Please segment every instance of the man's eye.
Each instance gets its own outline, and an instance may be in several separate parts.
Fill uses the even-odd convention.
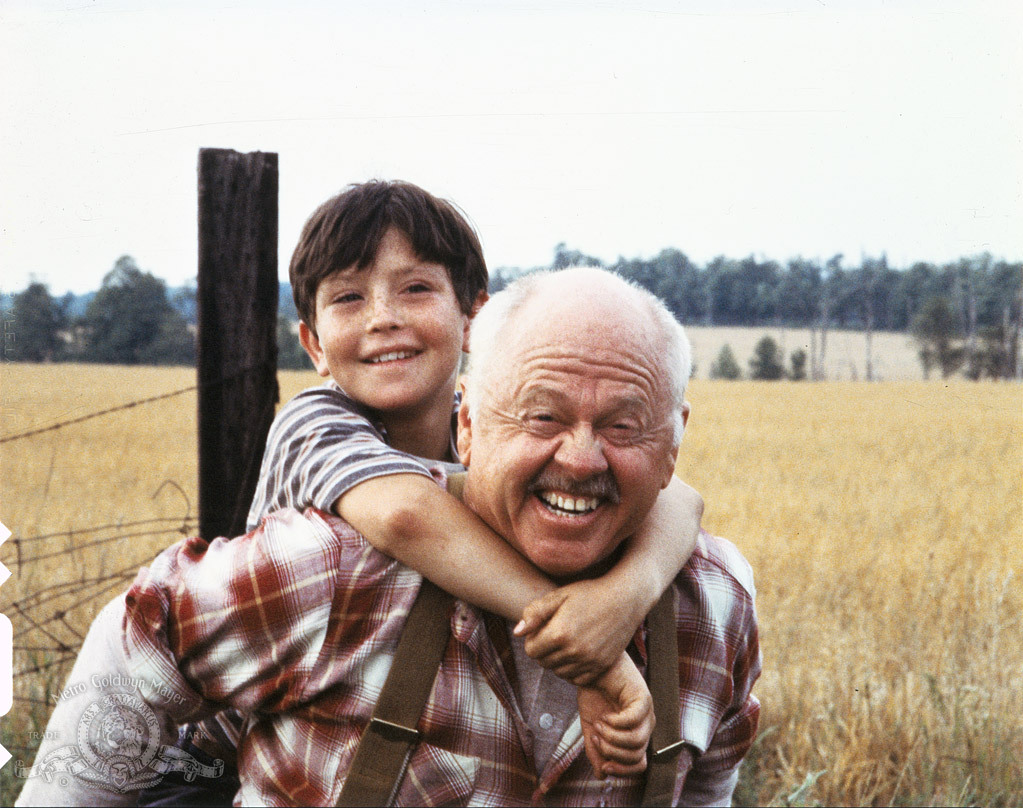
[[[528,427],[537,432],[548,433],[558,429],[558,425],[556,417],[550,413],[544,413],[533,413],[528,415],[525,420]]]
[[[353,292],[340,294],[335,296],[333,300],[336,303],[346,303],[355,302],[362,299],[360,294]]]
[[[410,284],[410,285],[407,289],[408,292],[417,293],[428,292],[432,290],[426,283],[417,283]]]
[[[605,430],[611,440],[616,441],[626,441],[634,439],[639,433],[639,427],[636,423],[628,422],[615,422]]]

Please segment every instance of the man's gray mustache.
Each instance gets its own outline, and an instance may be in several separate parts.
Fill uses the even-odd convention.
[[[580,480],[570,478],[553,470],[542,470],[527,487],[528,492],[533,493],[544,490],[557,490],[568,494],[574,497],[597,498],[605,499],[616,505],[620,498],[618,486],[613,475],[608,471]]]

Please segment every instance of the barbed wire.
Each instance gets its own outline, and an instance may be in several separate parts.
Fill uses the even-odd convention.
[[[6,605],[14,625],[12,650],[20,666],[12,674],[16,681],[32,681],[32,677],[41,674],[48,680],[61,674],[76,658],[84,638],[79,618],[89,616],[83,609],[91,604],[102,603],[126,587],[137,574],[140,567],[153,560],[150,552],[145,552],[126,566],[108,573],[100,572],[77,580],[52,582]],[[118,541],[165,534],[194,535],[198,532],[198,519],[192,515],[192,505],[186,492],[176,481],[167,479],[151,495],[154,499],[168,486],[178,490],[184,501],[184,516],[152,518],[102,524],[28,536],[12,536],[13,559],[5,553],[5,562],[16,563],[19,576],[24,566],[109,545]],[[263,362],[222,378],[139,399],[40,427],[0,437],[0,445],[52,432],[97,418],[231,382],[267,367],[270,362]],[[48,700],[16,693],[14,699],[25,704],[51,706]],[[63,540],[69,545],[57,550],[47,550],[45,542]],[[24,550],[30,547],[36,551],[27,557]],[[76,538],[92,537],[83,543],[77,543]]]
[[[74,581],[55,584],[49,587],[34,592],[15,602],[17,606],[26,611],[36,610],[54,600],[81,592],[90,587],[99,587],[110,582],[119,582],[128,580],[135,576],[141,566],[151,559],[144,558],[139,562],[102,576]],[[26,602],[38,598],[33,604]]]
[[[155,535],[170,531],[140,531],[136,532],[119,534],[83,543],[71,548],[39,554],[19,561],[19,563],[26,564],[33,563],[79,551],[127,538],[137,538]],[[58,535],[76,535],[72,533]]]
[[[68,426],[113,413],[125,410],[141,405],[177,396],[189,392],[198,390],[198,384],[163,394],[133,401],[122,405],[91,413],[72,419],[47,426],[7,436],[0,437],[0,444],[33,436],[60,429]]]
[[[14,434],[0,437],[0,445],[9,442],[34,436],[57,430],[95,418],[126,410],[137,406],[170,398],[191,392],[218,386],[238,379],[250,373],[273,366],[276,371],[276,364],[268,360],[242,369],[232,374],[213,381],[201,382],[194,385],[169,392],[129,402],[64,421]]]
[[[12,538],[12,544],[16,541],[23,543],[28,543],[33,541],[63,537],[70,537],[83,534],[99,532],[104,530],[129,528],[162,523],[182,524],[183,520],[179,517],[160,517],[142,520],[135,520],[127,522],[112,523],[82,528],[75,528],[47,534],[42,534]],[[187,515],[184,522],[194,521]]]

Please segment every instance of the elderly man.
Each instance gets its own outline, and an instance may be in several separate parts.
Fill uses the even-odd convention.
[[[232,704],[250,715],[239,750],[242,804],[332,804],[337,800],[422,582],[421,576],[378,552],[340,520],[316,511],[275,513],[252,535],[228,542],[185,541],[161,555],[129,592],[125,630],[128,670],[134,680],[150,682],[151,704],[179,721]],[[586,269],[526,277],[493,298],[476,318],[472,336],[474,350],[459,422],[458,449],[467,467],[463,499],[539,569],[561,581],[594,576],[607,569],[671,477],[688,412],[684,397],[689,362],[687,342],[673,318],[655,298],[602,271]],[[581,726],[574,688],[536,665],[504,621],[457,600],[447,621],[450,632],[418,729],[420,736],[393,791],[393,804],[636,805],[643,792],[643,773],[602,779],[593,767],[616,728]],[[676,629],[679,706],[670,801],[687,804],[728,804],[742,758],[754,739],[759,706],[750,691],[760,669],[751,571],[734,546],[705,535],[670,591]],[[631,651],[639,667],[647,668],[647,633],[640,630]]]

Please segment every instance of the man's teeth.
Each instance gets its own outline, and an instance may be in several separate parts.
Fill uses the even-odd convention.
[[[401,359],[410,358],[415,355],[413,351],[397,351],[381,355],[370,359],[370,363],[379,363]]]
[[[599,498],[566,498],[551,492],[539,492],[539,496],[545,503],[562,511],[582,514],[594,510],[599,504]]]

